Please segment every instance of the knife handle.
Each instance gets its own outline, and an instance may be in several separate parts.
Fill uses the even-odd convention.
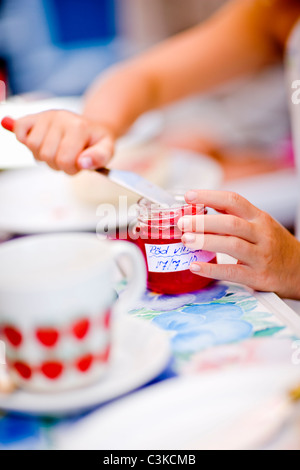
[[[105,176],[109,176],[110,170],[106,168],[103,167],[103,168],[96,169],[95,171]]]
[[[15,131],[14,130],[15,120],[9,117],[4,117],[1,122],[2,127],[11,132]]]

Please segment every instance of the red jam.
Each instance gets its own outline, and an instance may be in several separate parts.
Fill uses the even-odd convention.
[[[189,215],[197,215],[204,214],[205,211],[202,205],[186,205],[182,202],[175,207],[165,209],[152,204],[145,200],[139,202],[139,213],[138,222],[135,228],[135,233],[136,243],[143,252],[146,262],[148,270],[148,280],[147,285],[148,289],[154,292],[172,295],[198,291],[210,284],[212,280],[195,274],[190,271],[189,267],[193,262],[202,261],[216,264],[216,254],[199,250],[195,251],[190,250],[182,244],[181,239],[183,234],[176,225],[182,216]]]

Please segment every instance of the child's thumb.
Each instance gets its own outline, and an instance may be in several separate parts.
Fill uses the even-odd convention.
[[[108,163],[111,158],[113,154],[113,145],[110,138],[106,138],[108,139],[103,139],[95,145],[91,146],[83,151],[79,156],[77,160],[77,164],[79,169],[86,170],[93,170],[98,169],[104,167]]]

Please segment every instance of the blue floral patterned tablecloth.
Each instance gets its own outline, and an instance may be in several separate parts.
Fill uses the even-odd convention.
[[[286,325],[250,291],[239,285],[216,282],[200,292],[177,296],[167,296],[146,292],[141,300],[129,314],[154,324],[163,330],[169,339],[173,355],[172,368],[163,372],[156,380],[163,380],[173,375],[190,374],[199,374],[208,369],[213,370],[240,365],[272,363],[291,363],[291,343],[297,339],[295,333]],[[62,420],[7,414],[3,412],[0,416],[0,449],[35,449],[54,448],[56,443],[52,441],[52,431]],[[122,296],[123,285],[121,282],[117,289]]]
[[[268,339],[272,339],[272,345],[276,339],[282,344],[296,338],[293,332],[271,311],[266,307],[247,289],[240,285],[221,283],[215,283],[209,287],[199,292],[180,296],[172,296],[158,295],[147,291],[136,309],[131,312],[132,315],[151,321],[168,333],[172,350],[175,360],[175,370],[179,373],[183,373],[190,368],[191,363],[208,356],[220,358],[220,351],[239,350],[244,350],[246,345],[250,344],[257,347],[261,342],[252,340],[265,339],[264,344],[269,343]]]

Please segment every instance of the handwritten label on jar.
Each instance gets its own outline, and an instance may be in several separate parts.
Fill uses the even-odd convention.
[[[167,273],[188,270],[191,264],[195,262],[209,262],[217,256],[213,253],[200,250],[194,251],[186,247],[181,243],[175,243],[177,244],[155,245],[145,244],[149,272]]]

